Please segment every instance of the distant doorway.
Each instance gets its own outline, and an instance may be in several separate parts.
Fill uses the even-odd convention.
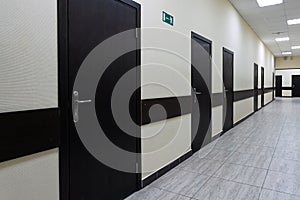
[[[223,120],[224,118],[223,131],[224,133],[233,127],[233,78],[234,56],[233,52],[225,48],[223,48],[223,76],[225,100],[225,106],[223,103]]]

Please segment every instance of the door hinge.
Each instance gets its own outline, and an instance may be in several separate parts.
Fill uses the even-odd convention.
[[[139,166],[137,162],[136,165],[136,173],[139,173],[139,167],[138,169]]]
[[[135,35],[136,38],[139,38],[139,32],[138,28],[136,28]]]

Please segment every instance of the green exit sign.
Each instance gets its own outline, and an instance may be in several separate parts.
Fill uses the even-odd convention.
[[[162,16],[162,18],[163,22],[164,22],[172,26],[173,26],[174,22],[174,17],[171,15],[163,11]]]

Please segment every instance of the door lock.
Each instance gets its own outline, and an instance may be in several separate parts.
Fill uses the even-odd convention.
[[[87,103],[91,103],[93,101],[91,100],[79,100],[79,93],[78,91],[74,91],[73,94],[73,120],[75,123],[79,121],[79,104]]]

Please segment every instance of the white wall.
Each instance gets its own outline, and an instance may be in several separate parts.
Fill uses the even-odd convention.
[[[212,55],[213,59],[213,78],[212,93],[223,92],[222,81],[222,47],[226,47],[235,53],[234,70],[234,91],[238,90],[253,89],[253,79],[254,63],[265,68],[265,87],[272,87],[272,75],[274,63],[274,58],[272,54],[261,41],[230,3],[226,0],[191,0],[187,1],[175,0],[171,1],[151,0],[135,0],[142,5],[142,28],[150,27],[155,28],[167,29],[170,33],[162,35],[160,31],[149,34],[149,31],[142,31],[142,47],[152,44],[176,53],[188,59],[188,62],[184,62],[177,56],[168,55],[164,52],[155,50],[142,52],[142,65],[148,65],[142,68],[142,84],[148,85],[142,89],[142,99],[162,97],[190,95],[191,72],[190,67],[191,47],[189,39],[193,31],[213,41]],[[191,145],[190,130],[191,123],[186,123],[177,133],[173,143],[164,148],[175,149],[171,154],[161,152],[151,158],[146,156],[142,157],[142,165],[144,170],[147,170],[148,166],[157,166],[156,170],[164,166],[185,153],[189,150]],[[248,99],[234,104],[234,119],[235,122],[241,119],[253,111],[253,106],[252,99]],[[213,120],[212,124],[213,136],[222,131],[222,107],[213,108],[212,115]],[[165,129],[160,132],[162,136],[152,139],[152,143],[142,141],[142,145],[143,149],[149,149],[162,140],[168,140],[168,137],[163,137],[163,135],[170,135],[169,130]],[[162,11],[166,11],[174,16],[174,27],[162,22]],[[177,121],[177,124],[190,120],[190,114],[165,121]],[[151,128],[155,124],[151,124],[142,127],[142,136],[151,134]],[[152,63],[162,63],[169,66],[168,73],[164,67],[157,67],[158,65]],[[173,76],[174,70],[182,76],[180,79],[178,75]],[[153,172],[144,173],[144,178]],[[185,43],[183,37],[187,38]]]
[[[58,149],[54,149],[52,150],[28,156],[5,162],[0,163],[0,199],[3,200],[59,200],[59,180],[58,176],[59,172],[58,165]]]
[[[58,105],[57,72],[57,0],[46,0],[42,1],[36,0],[0,0],[0,113],[57,107]],[[58,185],[58,149],[53,150],[1,163],[0,164],[0,200],[54,200],[58,199],[59,190]]]
[[[276,75],[281,75],[282,77],[282,86],[285,87],[292,87],[292,75],[300,75],[300,69],[283,69],[279,70],[276,70],[275,76]],[[292,91],[290,90],[283,90],[282,92],[282,96],[288,97],[292,96]]]
[[[57,0],[46,0],[42,1],[36,0],[0,0],[0,92],[0,112],[6,112],[57,107],[58,103],[57,86],[57,5]]]
[[[275,68],[278,69],[291,69],[300,68],[300,56],[297,56],[293,57],[276,57],[275,62]]]

